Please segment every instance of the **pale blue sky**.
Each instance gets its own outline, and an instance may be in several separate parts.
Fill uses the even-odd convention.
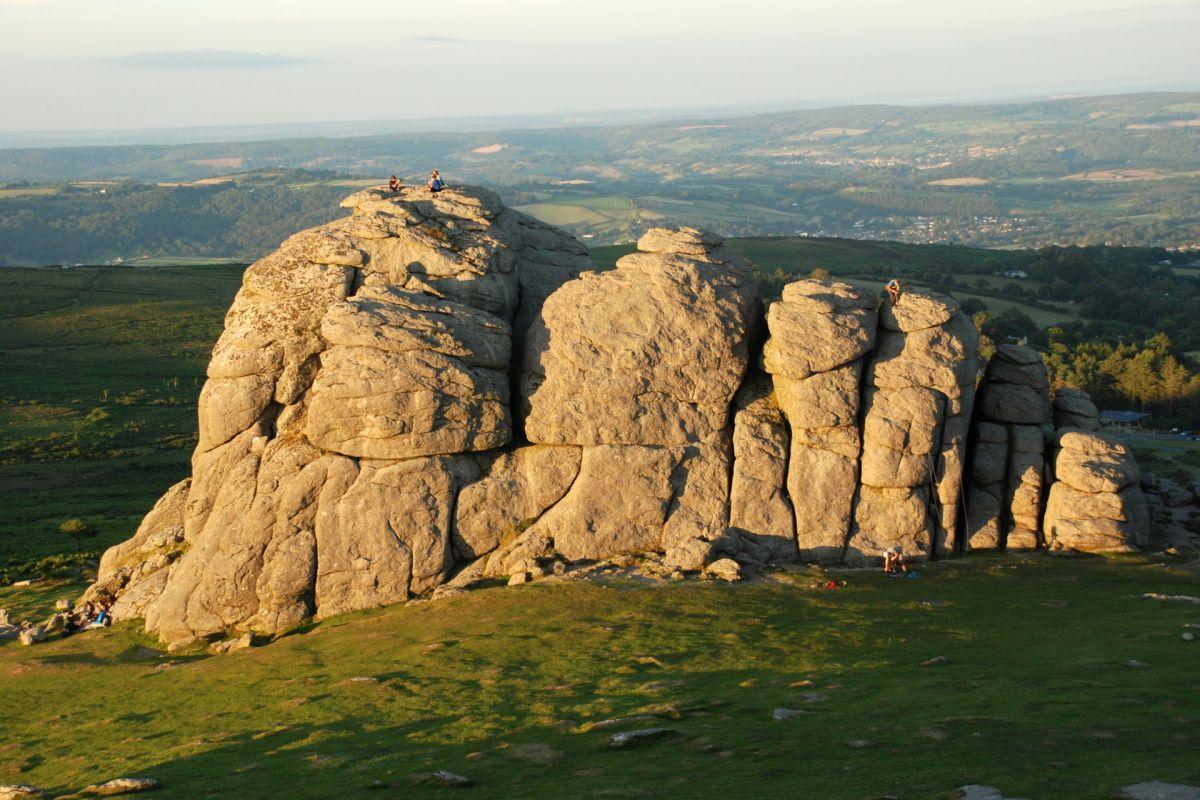
[[[440,0],[418,3],[402,0],[0,0],[0,131],[121,128],[501,115],[604,110],[967,100],[1082,92],[1200,88],[1200,2],[1164,0],[961,0],[957,2],[860,0]]]

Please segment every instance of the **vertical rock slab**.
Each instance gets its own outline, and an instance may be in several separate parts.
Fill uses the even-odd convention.
[[[858,421],[862,359],[875,345],[877,300],[848,284],[830,281],[804,280],[785,285],[780,301],[771,304],[767,317],[770,336],[763,349],[763,368],[772,375],[776,400],[791,429],[787,484],[794,511],[798,558],[807,561],[836,562],[842,558],[850,525],[852,504],[858,479],[860,440]]]
[[[315,523],[317,569],[314,588],[315,616],[323,617],[405,600],[444,582],[451,564],[450,539],[453,500],[458,488],[457,475],[450,457],[425,457],[393,462],[362,461],[354,478],[337,497],[321,505]]]
[[[1039,353],[1026,346],[1001,344],[986,368],[977,399],[972,468],[967,498],[968,510],[965,547],[969,549],[994,549],[1031,550],[1040,546],[1040,519],[1046,496],[1044,426],[1050,419],[1047,372]],[[997,474],[1002,463],[1003,473]]]
[[[975,391],[977,336],[973,325],[952,298],[924,289],[908,289],[895,305],[885,301],[880,305],[878,342],[865,368],[861,486],[855,504],[852,529],[846,552],[847,563],[875,563],[888,547],[899,545],[906,557],[925,558],[954,551],[967,427]]]
[[[1054,551],[1070,550],[1084,552],[1132,552],[1149,543],[1149,519],[1145,497],[1139,485],[1140,471],[1132,453],[1123,445],[1099,434],[1072,429],[1068,429],[1058,435],[1058,451],[1055,461],[1056,482],[1051,486],[1043,523],[1047,549]]]
[[[730,404],[747,366],[749,337],[759,290],[748,265],[723,247],[720,239],[691,229],[652,229],[639,242],[639,252],[620,259],[615,270],[599,273],[587,272],[561,286],[545,302],[528,331],[520,378],[520,391],[525,407],[525,433],[530,442],[587,446],[621,444],[670,446],[703,440],[726,427]]]
[[[578,447],[533,445],[498,454],[485,470],[480,480],[465,486],[458,496],[452,538],[454,551],[458,560],[465,562],[484,556],[525,530],[563,497],[574,482],[580,470],[581,451]]]
[[[735,534],[767,549],[773,559],[781,561],[794,560],[798,557],[793,510],[786,486],[789,454],[789,437],[786,422],[775,400],[770,379],[756,371],[740,389],[736,399],[732,441],[733,469],[729,494],[729,528]]]
[[[570,561],[603,559],[614,555],[657,550],[660,546],[663,528],[673,493],[671,476],[682,456],[681,448],[628,445],[602,445],[584,448],[578,476],[565,496],[532,526],[526,534],[551,542],[553,550]]]

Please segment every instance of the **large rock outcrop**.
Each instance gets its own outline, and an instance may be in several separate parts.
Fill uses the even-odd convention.
[[[863,358],[875,346],[878,298],[845,283],[805,280],[786,285],[779,301],[771,304],[767,317],[770,336],[763,349],[762,364],[774,383],[776,400],[790,427],[790,447],[787,469],[787,489],[793,505],[799,558],[827,563],[840,561],[844,555],[858,479],[862,441],[859,420]]]
[[[909,289],[895,303],[885,302],[880,306],[878,342],[864,369],[861,477],[845,559],[850,563],[869,563],[879,560],[884,550],[898,545],[906,556],[924,558],[954,552],[965,448],[975,389],[977,334],[971,319],[961,312],[955,300],[930,290]]]
[[[911,557],[945,557],[959,551],[965,452],[973,407],[978,409],[971,493],[999,486],[984,526],[965,524],[972,545],[1015,542],[1040,527],[1041,424],[1050,418],[1044,377],[1036,352],[1004,346],[992,363],[976,404],[976,330],[951,298],[912,288],[894,305],[847,283],[811,280],[792,282],[764,316],[752,269],[716,236],[693,229],[651,229],[611,271],[594,271],[581,244],[556,229],[510,210],[487,190],[468,188],[440,192],[365,190],[345,200],[350,216],[291,237],[275,252],[249,267],[212,356],[199,405],[199,437],[190,478],[169,489],[130,540],[106,552],[87,598],[112,597],[116,619],[140,618],[168,642],[247,631],[273,635],[303,622],[500,576],[517,583],[584,562],[649,557],[661,571],[710,571],[737,578],[743,568],[794,560],[868,565],[894,545]],[[1127,453],[1064,435],[1047,520],[1048,547],[1101,550],[1139,541],[1136,471]],[[1055,413],[1086,428],[1086,404],[1060,391]]]
[[[134,540],[108,553],[92,592],[119,595],[114,617],[145,616],[148,628],[171,640],[238,629],[273,633],[307,619],[404,599],[443,583],[454,565],[455,504],[460,488],[476,479],[480,464],[467,454],[507,446],[514,432],[510,400],[513,342],[539,313],[542,300],[590,263],[577,240],[507,208],[486,189],[461,189],[433,195],[412,189],[395,194],[373,188],[345,199],[350,216],[291,237],[275,252],[248,267],[214,351],[200,399],[199,436],[190,481],[173,488],[146,519]]]
[[[1015,550],[1033,550],[1040,545],[1040,521],[1045,499],[1045,426],[1050,420],[1047,371],[1039,353],[1028,347],[1017,345],[1000,345],[988,364],[980,388],[976,410],[972,449],[973,456],[971,476],[966,498],[966,547],[973,550],[1004,548]]]

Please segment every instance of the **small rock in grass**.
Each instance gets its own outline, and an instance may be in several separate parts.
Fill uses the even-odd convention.
[[[789,688],[799,688],[812,687],[816,684],[811,680],[806,679],[802,680],[793,682],[788,685]]]
[[[1140,661],[1136,659],[1130,659],[1125,662],[1126,666],[1133,668],[1143,668],[1148,666],[1148,664],[1144,662]]]
[[[672,729],[659,727],[618,732],[610,736],[607,741],[608,747],[622,748],[673,735],[676,732]]]
[[[846,746],[852,749],[863,749],[871,746],[872,742],[870,740],[862,739],[855,740],[848,740],[841,742]]]
[[[0,800],[25,800],[28,798],[44,798],[49,796],[47,792],[35,786],[24,784],[12,784],[8,785],[0,785]]]
[[[589,731],[594,730],[605,730],[617,727],[642,724],[651,722],[656,718],[648,715],[636,715],[638,716],[621,717],[601,720],[594,723],[588,723],[583,726],[583,730]]]
[[[71,603],[69,599],[58,599],[55,604],[55,611],[68,611],[71,607]]]
[[[922,735],[928,738],[939,741],[944,740],[948,737],[949,733],[945,730],[940,728],[931,728],[922,731]]]
[[[807,713],[806,711],[781,707],[780,707],[775,709],[772,714],[772,719],[778,721],[784,720]]]
[[[439,771],[417,773],[414,777],[423,782],[436,783],[449,788],[464,788],[473,785],[473,781],[469,777],[445,770],[437,770]]]
[[[949,665],[953,663],[951,660],[943,656],[937,656],[921,663],[921,666],[928,667]]]
[[[1195,635],[1189,631],[1182,634],[1182,639],[1186,641],[1192,641],[1195,639]]]
[[[22,645],[29,646],[43,641],[46,637],[46,631],[44,627],[40,625],[36,625],[20,630],[19,639]]]
[[[827,695],[822,692],[811,692],[802,695],[801,700],[806,703],[824,702],[827,698]]]
[[[528,582],[528,574],[525,572],[518,572],[511,575],[507,583],[508,586],[515,586],[524,584]]]
[[[1123,800],[1200,800],[1200,788],[1181,784],[1171,784],[1154,781],[1135,784],[1120,789],[1115,796]]]
[[[722,558],[711,563],[705,568],[704,573],[709,576],[717,578],[729,582],[739,581],[742,577],[740,564],[732,559],[728,558]]]
[[[349,682],[362,683],[379,683],[378,678],[371,676],[358,676],[349,678]]]
[[[0,609],[0,626],[4,626],[11,625],[11,619],[9,613],[6,609]]]
[[[227,652],[234,652],[246,649],[253,647],[254,642],[253,632],[247,632],[230,643]]]
[[[1142,595],[1142,599],[1150,599],[1162,602],[1182,602],[1200,606],[1200,597],[1181,595],[1169,595],[1151,592]]]
[[[168,644],[167,649],[167,653],[173,653],[196,646],[203,641],[200,637],[191,636],[173,641]]]
[[[158,780],[150,778],[116,778],[100,784],[91,785],[81,790],[80,795],[111,796],[136,793],[161,789],[162,785]]]

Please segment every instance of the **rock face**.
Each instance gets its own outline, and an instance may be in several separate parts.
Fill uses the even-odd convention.
[[[925,558],[957,550],[957,518],[967,435],[975,389],[977,336],[973,323],[951,298],[931,291],[911,289],[903,293],[896,305],[886,302],[880,305],[878,342],[864,370],[861,477],[846,554],[848,563],[870,563],[879,561],[885,549],[898,545],[906,556]]]
[[[1040,521],[1045,499],[1046,477],[1044,425],[1050,421],[1047,372],[1039,354],[1030,348],[1017,345],[1000,345],[987,366],[979,392],[972,438],[972,470],[966,498],[966,546],[972,550],[1006,548],[1012,550],[1032,550],[1040,545]]]
[[[1044,371],[1032,350],[1001,347],[976,405],[976,334],[952,298],[912,288],[893,306],[848,284],[807,279],[790,284],[764,316],[753,271],[716,236],[693,229],[653,229],[611,271],[594,271],[582,245],[556,229],[516,213],[484,189],[464,188],[441,192],[365,190],[345,200],[350,216],[291,237],[275,252],[249,267],[212,356],[199,405],[199,438],[189,478],[166,491],[130,540],[106,552],[86,599],[111,599],[114,619],[144,618],[147,628],[171,643],[222,638],[214,647],[279,633],[306,620],[465,587],[484,578],[508,578],[514,584],[565,571],[571,562],[655,560],[662,575],[691,571],[731,580],[773,561],[869,564],[894,545],[911,557],[941,557],[958,551],[963,468],[972,408],[979,406],[972,491],[996,486],[992,547],[1023,532],[1039,528],[1040,424],[1049,418]],[[1064,436],[1052,541],[1055,547],[1087,547],[1081,519],[1133,525],[1136,469],[1121,456],[1101,457]],[[1055,411],[1085,417],[1086,407],[1060,391]]]
[[[344,200],[352,215],[291,237],[275,252],[248,268],[214,351],[200,399],[199,436],[190,479],[168,491],[130,541],[107,552],[91,595],[115,595],[114,619],[144,616],[148,627],[170,641],[236,629],[272,634],[307,619],[404,599],[443,583],[454,566],[455,530],[472,530],[469,519],[456,529],[455,507],[459,489],[476,479],[480,464],[470,454],[507,446],[513,435],[510,389],[514,347],[548,295],[589,265],[585,248],[567,235],[508,209],[486,189],[460,189],[433,195],[413,189],[394,194],[372,188]]]
[[[1101,435],[1068,428],[1059,434],[1055,468],[1056,482],[1051,486],[1044,519],[1046,545],[1049,550],[1075,550],[1089,552],[1131,552],[1149,543],[1149,522],[1146,500],[1139,485],[1140,471],[1130,452],[1124,446]]]
[[[688,228],[673,232],[654,228],[638,242],[639,251],[619,260],[615,271],[585,273],[550,296],[529,330],[519,382],[526,407],[525,432],[528,441],[547,444],[600,445],[679,445],[709,437],[725,428],[731,400],[745,372],[758,289],[749,267],[721,245],[721,240]]]
[[[762,363],[774,382],[775,396],[791,430],[787,488],[793,504],[799,558],[827,562],[839,562],[844,555],[857,483],[862,437],[858,426],[863,358],[875,345],[878,300],[847,284],[805,279],[785,286],[781,300],[771,305],[767,317],[770,339],[764,344]]]
[[[748,378],[737,398],[733,429],[733,469],[730,485],[729,525],[731,532],[768,550],[774,559],[782,561],[793,560],[798,557],[794,514],[787,484],[788,458],[790,438],[785,420],[775,398],[771,382],[763,374],[754,374]]]

